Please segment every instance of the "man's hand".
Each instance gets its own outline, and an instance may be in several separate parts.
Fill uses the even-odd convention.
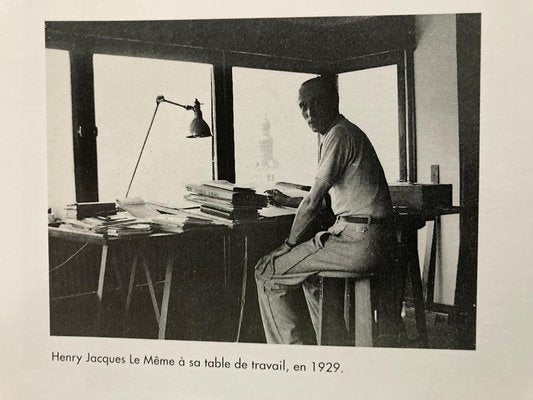
[[[261,258],[256,265],[255,269],[263,272],[270,262],[273,267],[274,263],[274,260],[279,257],[290,252],[292,248],[285,243],[284,243],[276,249]]]
[[[277,189],[271,189],[264,192],[267,194],[271,204],[278,206],[285,206],[289,205],[290,199],[290,197],[286,195]]]

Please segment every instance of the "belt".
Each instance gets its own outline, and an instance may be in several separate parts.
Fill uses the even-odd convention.
[[[373,224],[385,224],[394,222],[394,217],[392,216],[378,218],[367,215],[349,215],[347,216],[338,216],[337,219],[344,222],[362,224],[368,225]]]

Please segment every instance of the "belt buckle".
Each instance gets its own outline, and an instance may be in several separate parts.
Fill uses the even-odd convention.
[[[368,231],[368,226],[366,225],[357,225],[355,228],[357,232],[364,233]]]
[[[357,226],[356,229],[357,232],[363,233],[367,232],[369,228],[367,227],[371,224],[372,218],[372,217],[368,215],[358,215],[357,218],[362,218],[366,219],[366,222],[362,222],[358,224],[361,224]]]

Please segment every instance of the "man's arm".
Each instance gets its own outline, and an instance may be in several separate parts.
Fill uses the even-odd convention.
[[[324,197],[331,186],[328,182],[320,179],[316,179],[315,183],[307,196],[301,201],[291,228],[290,235],[286,242],[279,247],[263,257],[259,260],[255,267],[256,270],[264,271],[269,262],[272,266],[275,259],[291,251],[292,247],[301,242],[301,238],[305,233],[313,219],[320,213]]]
[[[351,143],[350,133],[343,131],[331,131],[323,144],[322,155],[319,165],[317,176],[309,194],[305,197],[298,208],[288,239],[284,244],[261,259],[256,266],[256,269],[263,270],[269,262],[273,264],[274,259],[289,252],[296,245],[303,241],[303,238],[310,224],[320,211],[322,203],[328,191],[338,179],[345,169],[349,159]]]
[[[318,216],[322,208],[323,201],[328,191],[331,187],[331,185],[328,181],[317,178],[309,193],[301,202],[299,206],[294,220],[291,229],[288,239],[289,245],[295,245],[301,243],[301,238],[306,232],[313,219]]]
[[[268,194],[269,199],[273,205],[281,206],[285,206],[294,208],[298,208],[304,197],[292,197],[288,196],[279,190],[277,189],[266,190],[266,192],[264,192]]]

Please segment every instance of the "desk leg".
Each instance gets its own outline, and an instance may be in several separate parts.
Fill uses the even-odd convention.
[[[158,339],[165,339],[168,314],[168,310],[170,295],[171,285],[172,281],[173,263],[174,259],[172,253],[167,261],[165,275],[164,288],[162,301],[161,308],[161,316],[159,320],[159,328]]]
[[[159,324],[160,322],[160,315],[159,308],[155,292],[155,288],[154,287],[146,260],[143,260],[142,262],[145,274],[146,280],[148,285],[151,298],[157,323]]]
[[[244,310],[246,295],[247,278],[248,262],[248,237],[245,233],[244,240],[244,259],[243,266],[242,289],[241,294],[240,311],[239,318],[237,335],[236,342],[239,342],[244,315]]]
[[[224,234],[223,237],[223,249],[224,255],[223,253],[224,271],[224,286],[227,287],[229,278],[230,278],[230,266],[229,268],[230,252],[231,240],[229,235]]]
[[[434,221],[427,221],[426,224],[427,229],[426,250],[424,254],[424,266],[422,276],[422,288],[424,292],[424,299],[427,305],[433,302],[433,290],[431,287],[432,274],[434,276],[436,256],[436,243],[435,236],[437,229],[437,220]]]
[[[422,282],[420,274],[417,240],[417,235],[415,230],[413,236],[410,241],[411,253],[408,264],[409,274],[411,280],[411,284],[415,309],[415,313],[416,325],[419,339],[423,346],[427,347],[428,345],[427,331],[425,315],[425,307],[422,288]]]
[[[135,281],[136,272],[137,270],[137,266],[139,257],[140,256],[136,255],[133,261],[132,267],[131,269],[127,295],[126,299],[125,308],[125,312],[126,316],[128,314],[131,303]]]
[[[102,248],[100,268],[99,275],[97,291],[97,309],[96,324],[95,330],[97,336],[99,333],[101,320],[102,306],[102,302],[104,286],[104,282],[106,270],[108,253],[108,245],[103,245]]]
[[[436,236],[439,228],[438,217],[433,221],[427,221],[426,225],[427,227],[427,236],[422,279],[423,296],[427,306],[429,309],[433,302],[434,294],[434,285],[436,262]]]

